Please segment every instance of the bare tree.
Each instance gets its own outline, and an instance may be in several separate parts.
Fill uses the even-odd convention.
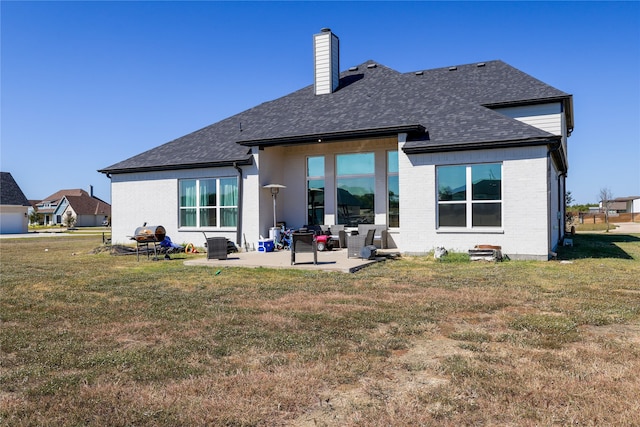
[[[601,202],[602,209],[604,210],[607,229],[606,231],[608,232],[610,228],[609,223],[609,215],[610,205],[613,198],[612,191],[608,188],[601,188],[599,192],[599,198]]]

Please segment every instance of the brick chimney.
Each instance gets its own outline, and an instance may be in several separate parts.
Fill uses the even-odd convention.
[[[323,28],[320,33],[314,35],[314,89],[316,95],[329,94],[334,92],[337,88],[339,84],[339,75],[340,71],[339,60],[339,38],[328,28]]]

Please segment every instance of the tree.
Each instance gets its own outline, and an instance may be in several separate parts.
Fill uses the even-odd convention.
[[[565,197],[565,202],[567,210],[573,205],[575,201],[570,190],[566,192]]]
[[[35,225],[39,224],[42,219],[42,214],[39,213],[37,208],[38,207],[34,206],[33,210],[29,215],[29,220],[30,224],[34,224]]]
[[[64,225],[68,228],[73,228],[76,222],[76,218],[72,215],[72,212],[68,211],[67,212],[64,218]]]
[[[601,202],[601,205],[604,210],[607,229],[606,231],[608,232],[610,228],[609,223],[609,211],[611,202],[613,198],[612,191],[608,188],[601,188],[599,192],[599,198]]]
[[[571,191],[566,191],[565,196],[565,230],[566,230],[568,226],[573,226],[574,217],[573,212],[571,208],[574,202],[574,199],[572,195]]]

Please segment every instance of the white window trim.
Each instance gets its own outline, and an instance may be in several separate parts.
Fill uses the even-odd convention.
[[[236,179],[236,187],[238,187],[237,177],[231,176],[219,176],[217,177],[212,177],[190,178],[179,179],[178,188],[178,216],[177,220],[178,230],[183,231],[204,231],[208,230],[223,231],[232,231],[237,230],[237,227],[207,226],[200,226],[200,209],[205,208],[216,209],[216,224],[221,224],[221,209],[238,209],[240,206],[220,206],[220,199],[221,195],[220,186],[220,181],[223,179]],[[181,212],[185,209],[191,209],[195,207],[184,207],[180,206],[180,181],[195,181],[196,189],[196,226],[184,226],[180,225]],[[200,181],[216,179],[216,206],[210,207],[200,207]]]
[[[306,186],[305,190],[306,194],[305,215],[308,221],[309,211],[309,206],[310,202],[309,197],[309,181],[314,181],[323,180],[325,189],[325,195],[326,193],[326,180],[325,176],[326,164],[326,155],[310,155],[305,158],[306,180]],[[308,163],[310,158],[314,158],[317,157],[322,157],[325,168],[322,176],[310,176],[309,173]],[[322,207],[324,214],[321,225],[324,225],[326,222],[326,197],[324,203]]]
[[[393,227],[389,226],[390,223],[389,218],[390,209],[389,202],[389,177],[395,176],[399,178],[399,164],[398,165],[398,172],[389,172],[389,152],[395,152],[399,154],[399,150],[395,149],[393,150],[386,150],[386,168],[385,172],[386,174],[385,178],[386,182],[385,181],[386,195],[386,223],[389,230],[396,231],[400,230],[401,226]],[[399,157],[397,162],[399,163]],[[400,194],[397,195],[400,197]]]
[[[375,208],[378,195],[376,189],[376,151],[364,151],[362,152],[352,152],[336,153],[334,159],[335,164],[336,166],[334,178],[335,196],[335,200],[334,202],[337,210],[338,204],[338,187],[339,189],[338,181],[341,179],[364,178],[373,178],[373,191],[374,197],[373,201],[374,217],[374,222],[370,224],[375,224]],[[338,157],[345,155],[356,155],[358,154],[373,154],[374,158],[374,169],[373,173],[361,174],[351,174],[339,175],[338,170]],[[345,229],[357,229],[357,227],[349,226],[345,224]],[[336,217],[335,221],[337,225],[339,216],[336,212]],[[386,177],[386,170],[385,172],[385,179]]]
[[[470,164],[450,165],[436,165],[436,207],[435,211],[436,227],[436,233],[446,233],[491,234],[504,234],[504,205],[503,188],[501,184],[501,192],[499,200],[473,200],[472,195],[472,166],[480,165],[484,163],[468,163]],[[464,201],[441,201],[438,199],[439,195],[439,183],[437,177],[437,168],[448,166],[465,166],[466,197]],[[501,203],[501,227],[479,226],[473,227],[473,212],[472,208],[474,204],[489,203]],[[439,204],[465,204],[466,214],[466,227],[439,226]],[[499,164],[502,170],[503,163],[499,162],[491,162],[487,164]]]

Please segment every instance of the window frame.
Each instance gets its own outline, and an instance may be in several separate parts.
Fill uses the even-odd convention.
[[[218,177],[211,177],[189,178],[178,179],[178,212],[177,223],[179,230],[237,230],[237,214],[239,207],[239,184],[237,176],[220,176]],[[215,205],[201,205],[201,181],[215,180]],[[222,205],[223,194],[221,190],[222,180],[235,180],[236,205]],[[182,206],[183,191],[182,183],[191,181],[193,182],[195,186],[195,206]],[[228,226],[222,226],[223,211],[235,209],[236,213],[236,225]],[[201,214],[203,210],[215,210],[215,215],[216,225],[202,225]],[[183,212],[189,209],[195,209],[196,225],[182,225]]]
[[[399,154],[398,150],[388,150],[386,153],[386,216],[387,224],[389,228],[400,228],[400,200],[399,177]],[[390,185],[390,180],[392,177],[398,179],[398,191],[397,195],[398,199],[398,224],[393,226],[391,224],[390,216],[391,210]],[[391,167],[390,157],[391,153],[395,153],[398,164],[396,164],[396,171],[391,171],[390,165]]]
[[[375,217],[376,185],[376,151],[367,151],[365,152],[348,152],[335,154],[335,182],[334,182],[336,193],[335,197],[336,215],[336,224],[344,225],[347,227],[352,227],[358,224],[375,224]],[[372,199],[372,219],[370,223],[357,221],[355,223],[349,222],[340,222],[341,216],[339,211],[340,207],[338,201],[340,187],[338,182],[342,179],[371,179]],[[373,171],[366,173],[356,173],[340,174],[339,165],[339,157],[346,156],[355,156],[357,155],[371,155]]]
[[[449,165],[436,165],[435,176],[436,174],[436,210],[435,208],[436,229],[440,231],[481,231],[485,232],[498,231],[502,231],[504,226],[504,219],[503,162],[487,162],[485,163],[453,164]],[[495,199],[474,199],[473,167],[483,165],[497,165],[500,169],[500,191],[499,198]],[[440,168],[459,167],[464,168],[465,172],[465,183],[464,200],[440,200]],[[474,207],[492,204],[499,204],[499,225],[474,225]],[[441,225],[441,206],[464,206],[465,221],[465,225]]]
[[[326,183],[325,174],[326,160],[324,155],[319,155],[315,156],[306,156],[306,205],[307,219],[308,225],[324,225],[325,224],[326,206],[326,201],[325,197],[326,191]],[[309,221],[309,219],[314,217],[309,215],[310,211],[314,209],[309,209],[309,206],[313,203],[309,199],[310,189],[309,184],[313,181],[322,181],[323,185],[323,201],[322,206],[318,206],[316,209],[322,209],[322,214],[318,224],[315,224],[315,221]],[[311,175],[310,172],[309,163],[310,159],[314,159],[317,158],[322,158],[322,175]],[[315,211],[311,214],[314,215]]]

